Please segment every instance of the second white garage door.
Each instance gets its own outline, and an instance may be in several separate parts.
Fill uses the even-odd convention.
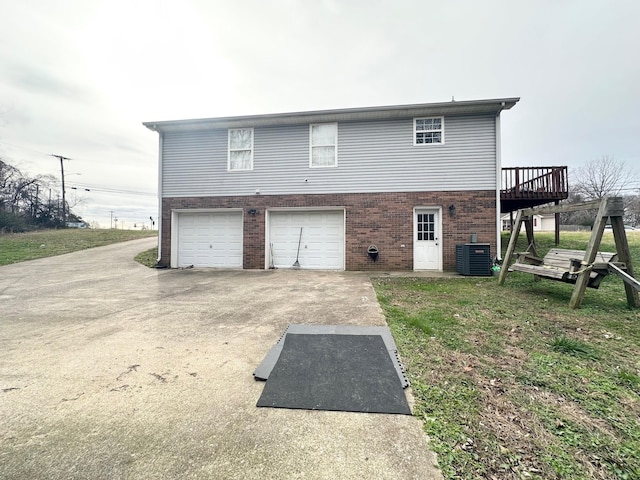
[[[282,211],[269,212],[269,239],[267,256],[272,255],[273,265],[277,268],[291,268],[296,260],[299,238],[300,242],[299,264],[302,269],[344,269],[344,211],[308,211],[304,212]]]
[[[177,218],[178,224],[178,254],[177,267],[185,267],[189,266],[200,267],[235,268],[242,268],[243,264],[242,257],[243,252],[242,239],[242,212],[204,212],[202,213],[180,213]]]

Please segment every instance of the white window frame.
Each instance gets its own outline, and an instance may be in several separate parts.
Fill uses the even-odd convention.
[[[317,123],[309,125],[309,168],[334,168],[338,166],[338,122],[330,122],[328,123]],[[313,127],[320,125],[333,125],[335,128],[335,144],[313,144]],[[313,147],[334,147],[334,161],[333,165],[313,165]]]
[[[228,129],[228,159],[227,170],[231,172],[244,171],[248,171],[253,170],[254,150],[254,128],[232,128]],[[231,149],[231,132],[238,130],[249,130],[251,133],[251,145],[249,149],[245,148],[237,149]],[[250,150],[250,164],[249,168],[231,168],[231,153],[237,151],[245,151]]]
[[[437,116],[435,117],[420,117],[414,118],[413,123],[413,146],[422,146],[441,145],[445,144],[445,120],[444,116]],[[440,132],[440,142],[422,143],[417,143],[417,133],[426,133],[429,132]],[[439,118],[440,122],[440,129],[422,130],[418,130],[417,126],[418,120],[434,120]]]

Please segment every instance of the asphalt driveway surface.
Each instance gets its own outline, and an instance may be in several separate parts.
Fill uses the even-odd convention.
[[[132,261],[134,255],[154,245],[156,239],[144,239],[65,255],[0,267],[0,479],[169,479],[173,478],[274,479],[300,478],[311,479],[419,479],[441,478],[418,419],[409,416],[259,408],[255,406],[265,384],[254,380],[252,372],[289,323],[385,325],[368,277],[360,273],[295,271],[151,270]]]

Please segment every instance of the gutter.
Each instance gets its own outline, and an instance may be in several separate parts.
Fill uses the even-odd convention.
[[[162,187],[163,155],[163,133],[159,132],[159,142],[158,165],[158,218],[157,222],[158,228],[158,247],[156,265],[158,265],[161,259],[162,255],[162,229],[163,227],[162,222],[162,200],[163,196]]]
[[[496,140],[496,251],[495,259],[501,260],[501,230],[502,226],[501,215],[501,205],[500,198],[502,175],[502,170],[501,163],[502,165],[501,152],[501,131],[500,112],[498,112],[495,118]]]

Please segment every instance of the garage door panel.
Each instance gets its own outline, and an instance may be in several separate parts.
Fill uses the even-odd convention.
[[[269,234],[270,248],[273,252],[273,263],[276,268],[290,268],[296,259],[301,228],[302,234],[300,245],[299,261],[301,268],[310,269],[344,269],[344,211],[330,211],[322,212],[316,211],[314,212],[271,212],[269,218]]]
[[[178,267],[184,267],[192,265],[198,267],[242,268],[242,216],[240,212],[216,212],[214,213],[183,213],[178,216]]]

